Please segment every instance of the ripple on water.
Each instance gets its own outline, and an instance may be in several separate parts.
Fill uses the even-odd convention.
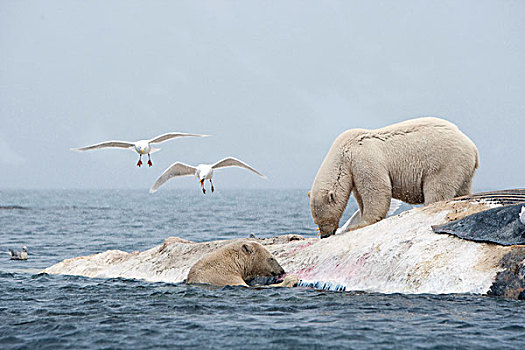
[[[484,347],[498,341],[510,348],[517,348],[521,341],[523,315],[516,316],[515,307],[523,307],[523,303],[503,301],[504,309],[501,300],[458,295],[444,299],[438,297],[319,292],[306,289],[284,290],[280,289],[212,288],[201,288],[193,286],[118,280],[97,280],[56,276],[37,279],[15,274],[17,283],[29,283],[26,288],[35,290],[37,297],[28,290],[8,301],[17,311],[10,310],[9,323],[2,326],[2,342],[11,346],[55,347],[59,348],[75,345],[88,348],[101,346],[124,347],[146,343],[151,347],[174,346],[203,346],[197,339],[213,339],[213,344],[222,347],[230,346],[239,347],[347,347],[436,347],[456,344]],[[1,292],[21,290],[12,286],[15,282],[11,275],[1,278]],[[494,328],[494,318],[508,321]],[[58,302],[56,296],[66,297]]]

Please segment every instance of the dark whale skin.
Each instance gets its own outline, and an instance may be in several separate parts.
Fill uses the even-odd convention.
[[[479,242],[493,243],[505,246],[525,244],[525,225],[519,219],[519,214],[524,203],[494,208],[470,215],[464,218],[444,224],[431,226],[435,233],[444,233],[453,235],[463,239]]]

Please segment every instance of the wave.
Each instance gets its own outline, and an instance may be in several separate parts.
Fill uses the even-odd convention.
[[[31,208],[22,206],[14,205],[10,205],[8,206],[0,206],[0,210],[28,210]]]

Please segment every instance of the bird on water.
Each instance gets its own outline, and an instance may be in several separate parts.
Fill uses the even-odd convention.
[[[23,246],[21,251],[15,251],[11,249],[10,248],[8,254],[11,256],[11,260],[27,260],[28,257],[27,248],[26,246]]]

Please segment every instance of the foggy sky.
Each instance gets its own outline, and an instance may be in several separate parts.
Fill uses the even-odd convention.
[[[476,190],[524,187],[525,162],[523,157],[525,125],[525,2],[519,1],[71,1],[0,1],[0,188],[135,188],[146,191],[169,164],[179,160],[189,164],[212,163],[226,156],[238,157],[268,176],[267,181],[241,168],[217,170],[214,179],[216,188],[309,188],[326,152],[337,135],[349,128],[376,128],[418,116],[438,116],[453,122],[478,145],[480,164],[473,183]],[[108,140],[136,141],[171,131],[209,134],[213,137],[176,139],[160,144],[161,151],[152,155],[153,168],[136,168],[137,154],[128,150],[100,150],[80,153],[69,149]],[[168,181],[166,190],[199,185],[193,177]]]

